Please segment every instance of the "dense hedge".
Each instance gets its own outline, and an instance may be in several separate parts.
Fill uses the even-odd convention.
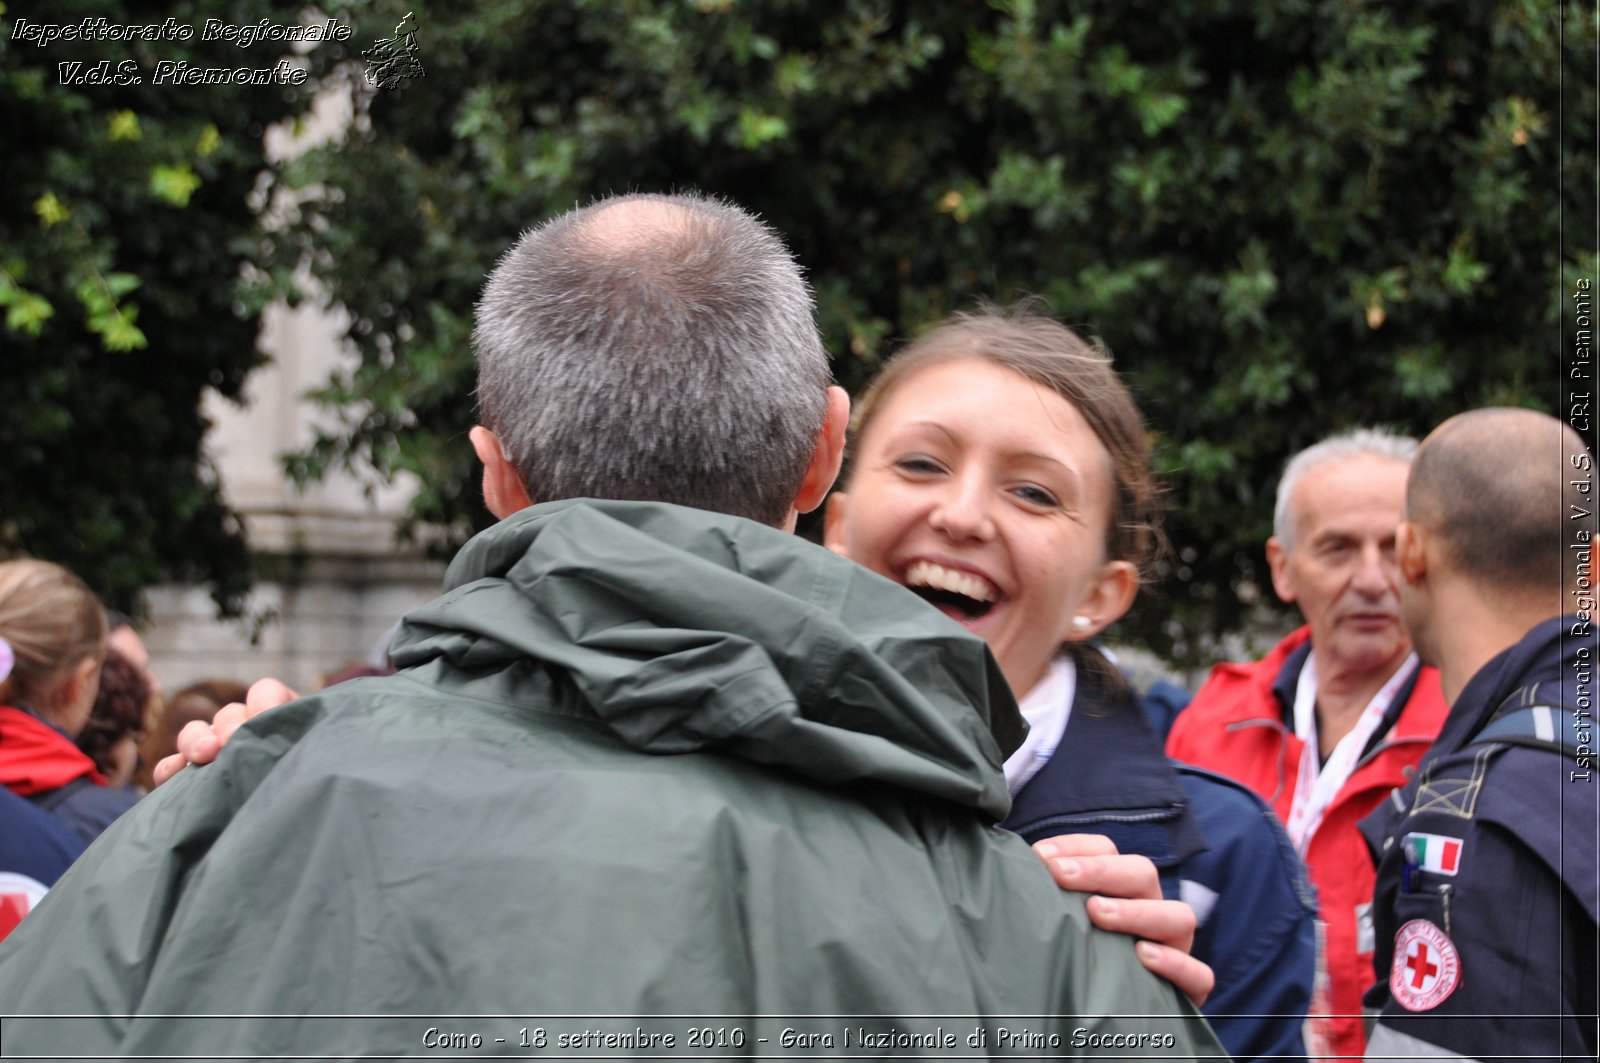
[[[428,486],[416,513],[464,529],[481,518],[464,430],[471,422],[470,314],[482,276],[523,227],[607,191],[699,188],[757,209],[784,232],[810,274],[840,380],[858,386],[906,335],[977,297],[1043,293],[1060,316],[1102,337],[1137,387],[1173,489],[1172,558],[1158,593],[1138,608],[1139,633],[1164,653],[1203,658],[1208,636],[1235,626],[1261,578],[1276,471],[1287,453],[1342,425],[1381,422],[1420,432],[1461,407],[1495,401],[1557,408],[1563,270],[1594,273],[1584,234],[1594,232],[1594,6],[1543,2],[1294,0],[889,3],[878,0],[642,0],[554,3],[469,0],[416,12],[416,37],[426,76],[397,90],[362,90],[356,126],[338,146],[303,157],[286,177],[303,198],[289,225],[254,254],[268,275],[307,261],[324,289],[349,310],[363,365],[324,392],[345,425],[290,463],[303,476],[335,463],[418,472]],[[407,8],[364,4],[326,7],[356,24],[355,45],[388,35]],[[312,52],[313,78],[330,84],[348,75],[334,46]]]

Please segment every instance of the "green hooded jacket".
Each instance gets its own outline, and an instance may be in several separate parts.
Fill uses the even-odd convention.
[[[995,732],[1014,742],[1023,725],[985,646],[898,587],[796,537],[747,521],[664,504],[582,502],[536,505],[474,538],[451,566],[445,596],[407,616],[394,651],[398,675],[338,686],[252,720],[211,767],[187,770],[121,818],[0,947],[0,1038],[6,1053],[193,1057],[471,1055],[581,1056],[882,1054],[1222,1056],[1189,1003],[1138,965],[1129,939],[1091,929],[1080,897],[1061,893],[1025,843],[994,825],[1009,805]]]

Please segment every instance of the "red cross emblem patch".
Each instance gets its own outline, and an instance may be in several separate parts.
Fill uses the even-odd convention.
[[[1432,1009],[1444,1001],[1459,985],[1461,977],[1460,957],[1455,945],[1439,927],[1424,918],[1406,922],[1397,932],[1389,984],[1392,997],[1407,1010],[1418,1012]]]

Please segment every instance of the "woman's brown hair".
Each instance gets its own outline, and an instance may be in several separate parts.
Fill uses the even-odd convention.
[[[123,738],[130,735],[142,741],[147,725],[146,714],[151,702],[151,688],[143,670],[112,648],[106,653],[95,703],[84,729],[75,737],[79,749],[92,759],[101,773],[110,776],[115,770],[114,749]]]

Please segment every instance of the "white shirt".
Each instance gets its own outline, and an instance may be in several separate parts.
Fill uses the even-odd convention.
[[[1030,728],[1022,744],[1004,763],[1004,772],[1010,793],[1015,795],[1053,756],[1063,736],[1075,694],[1075,666],[1069,657],[1061,655],[1054,658],[1044,677],[1019,701],[1019,707]]]

